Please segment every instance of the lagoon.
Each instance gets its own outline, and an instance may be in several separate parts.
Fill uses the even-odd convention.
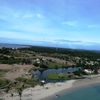
[[[48,75],[51,74],[56,74],[57,73],[58,74],[63,73],[64,74],[68,74],[69,72],[72,73],[81,69],[81,67],[73,67],[75,68],[70,67],[68,68],[63,68],[53,69],[49,69],[45,70],[41,73],[38,69],[38,71],[33,71],[33,75],[32,73],[33,77],[35,77],[40,79],[44,79],[48,80]]]

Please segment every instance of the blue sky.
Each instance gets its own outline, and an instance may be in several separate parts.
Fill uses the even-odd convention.
[[[39,41],[55,43],[59,43],[63,42],[63,40],[68,42],[69,41],[78,41],[83,44],[81,45],[86,45],[96,43],[100,43],[100,0],[0,0],[0,38],[11,39],[12,43],[14,42],[14,39],[19,43],[23,41],[31,41],[28,43],[31,43],[35,41],[39,42]]]

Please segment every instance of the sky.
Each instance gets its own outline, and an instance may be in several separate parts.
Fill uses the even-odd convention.
[[[43,45],[43,43],[49,43],[46,45],[54,45],[63,44],[63,46],[66,45],[72,45],[76,46],[76,43],[79,47],[80,45],[85,46],[89,46],[96,47],[98,48],[100,41],[100,0],[0,0],[0,35],[1,41],[6,42],[18,43],[35,44],[33,43]]]

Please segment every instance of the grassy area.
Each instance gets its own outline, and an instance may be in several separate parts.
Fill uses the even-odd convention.
[[[0,77],[2,77],[10,70],[5,69],[7,70],[3,69],[0,69]]]
[[[36,81],[37,80],[25,78],[21,77],[17,78],[16,81],[20,83],[24,83],[25,86],[33,87],[39,83]]]
[[[48,77],[49,80],[65,80],[69,79],[67,75],[63,74],[58,74],[54,73],[56,74],[49,74]]]
[[[8,80],[4,79],[0,79],[0,88],[1,88],[9,84],[11,82]]]
[[[55,63],[50,62],[48,65],[49,68],[60,68],[64,67],[63,64]]]

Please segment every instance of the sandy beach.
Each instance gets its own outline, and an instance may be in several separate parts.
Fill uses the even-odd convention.
[[[34,88],[29,88],[24,90],[22,96],[22,100],[47,100],[48,97],[55,96],[59,94],[60,92],[65,91],[72,89],[81,87],[90,85],[98,83],[100,83],[100,77],[96,77],[92,78],[83,79],[75,80],[71,80],[67,81],[60,83],[62,82],[54,83],[49,83],[44,86],[45,87],[41,86],[37,86]],[[13,97],[11,97],[11,94],[6,94],[4,97],[5,100],[19,100],[19,97],[17,93],[16,94],[15,92]]]
[[[44,86],[45,87],[41,86],[37,86],[33,88],[29,88],[24,90],[22,96],[22,100],[42,100],[50,96],[55,95],[59,92],[65,89],[67,90],[67,89],[72,87],[73,83],[76,81],[74,80],[70,80],[65,82],[60,83],[62,82],[54,83],[49,83]],[[11,97],[11,94],[6,94],[4,97],[5,100],[12,100],[13,97],[13,99],[14,100],[19,100],[19,97],[17,93],[14,93],[14,95],[15,96]]]

